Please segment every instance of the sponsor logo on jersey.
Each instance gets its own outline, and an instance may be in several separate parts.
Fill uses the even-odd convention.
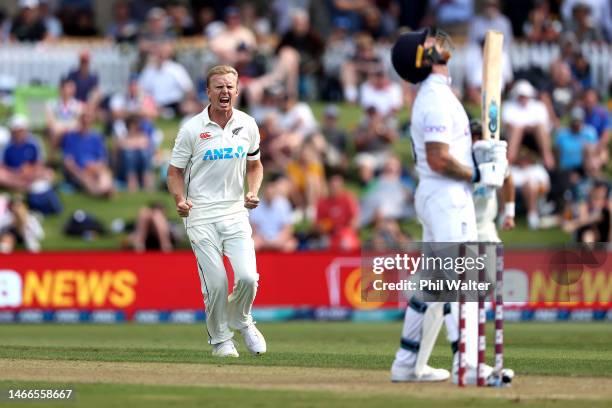
[[[201,140],[205,140],[211,138],[212,136],[212,134],[208,132],[203,132],[202,134],[201,132],[199,136]]]
[[[234,129],[233,128],[232,132],[235,137],[243,128],[244,127],[239,127]]]
[[[209,149],[205,152],[203,156],[203,160],[208,161],[214,160],[237,159],[242,158],[246,156],[246,152],[241,145],[236,148],[229,147],[213,149]]]
[[[442,133],[446,131],[446,126],[442,125],[440,126],[426,126],[425,129],[424,129],[426,133]]]

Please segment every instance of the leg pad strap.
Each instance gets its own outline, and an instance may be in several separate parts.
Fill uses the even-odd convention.
[[[418,341],[401,338],[401,343],[400,345],[402,349],[416,353],[419,351],[420,346],[420,342]]]

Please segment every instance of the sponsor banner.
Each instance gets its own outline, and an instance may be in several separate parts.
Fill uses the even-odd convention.
[[[191,322],[204,320],[203,300],[194,256],[191,252],[137,254],[120,252],[55,252],[38,254],[19,253],[0,257],[0,322],[11,321],[29,322],[50,321],[67,323],[81,321],[105,323],[132,320],[143,322]],[[256,318],[264,320],[322,319],[327,320],[366,320],[395,319],[406,303],[396,300],[362,301],[361,260],[359,255],[342,255],[324,252],[284,254],[262,252],[256,256],[260,282],[256,302]],[[504,299],[521,299],[506,303],[507,317],[517,316],[517,320],[571,320],[610,319],[612,308],[612,259],[608,260],[607,253],[591,255],[588,259],[579,252],[523,251],[507,250],[505,254]],[[230,285],[232,281],[231,264],[227,263]]]

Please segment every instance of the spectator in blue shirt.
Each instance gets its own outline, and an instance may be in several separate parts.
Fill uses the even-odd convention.
[[[37,141],[30,133],[28,129],[28,121],[26,117],[21,115],[15,115],[10,121],[11,138],[4,151],[0,165],[0,185],[15,191],[29,191],[34,183],[39,180],[45,180],[49,182],[53,179],[53,171],[49,168],[45,167],[42,160],[40,148]]]
[[[567,171],[576,171],[582,174],[585,150],[590,146],[596,145],[598,141],[596,130],[591,126],[584,123],[585,113],[583,109],[579,107],[574,107],[571,112],[571,122],[569,127],[565,127],[560,129],[557,134],[555,144],[559,154],[559,169]]]
[[[597,150],[601,159],[604,163],[608,161],[609,157],[608,146],[610,141],[612,125],[610,117],[610,113],[606,107],[599,104],[599,95],[595,89],[586,89],[583,95],[583,105],[585,112],[585,123],[594,127],[597,133],[598,139],[598,143]]]
[[[107,154],[102,135],[90,128],[94,118],[92,110],[84,110],[79,119],[79,126],[77,130],[66,134],[62,140],[63,162],[67,180],[88,193],[95,196],[110,196],[114,192],[112,174],[108,165]]]
[[[98,83],[98,76],[90,71],[90,59],[91,59],[89,51],[85,50],[79,54],[79,67],[67,75],[67,79],[74,81],[76,88],[76,98],[85,103],[89,103],[92,107],[96,107],[99,100]]]

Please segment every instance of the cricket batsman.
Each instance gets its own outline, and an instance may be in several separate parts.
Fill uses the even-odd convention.
[[[495,188],[501,187],[506,173],[507,165],[505,142],[492,141],[484,147],[488,150],[478,157],[488,157],[488,162],[475,162],[472,150],[472,142],[468,117],[462,105],[451,89],[447,63],[451,56],[452,44],[450,37],[442,31],[429,29],[423,31],[407,33],[400,36],[392,49],[392,63],[399,76],[414,84],[421,83],[412,108],[410,131],[419,179],[415,200],[417,215],[423,227],[423,242],[464,242],[477,241],[478,237],[475,211],[472,198],[473,186],[476,182]],[[429,367],[427,363],[443,321],[447,321],[447,334],[454,351],[453,370],[456,375],[459,361],[456,351],[459,339],[457,303],[425,302],[415,295],[410,300],[405,316],[400,345],[391,368],[391,381],[445,381],[451,376],[448,370]],[[465,381],[475,383],[477,375],[477,303],[468,301],[466,317],[467,346],[466,351],[467,371]]]
[[[263,168],[260,159],[260,134],[254,119],[245,113],[233,108],[238,94],[238,74],[234,67],[223,65],[214,67],[207,72],[207,92],[210,103],[203,111],[186,122],[179,130],[172,153],[168,174],[168,188],[176,203],[177,212],[184,220],[185,228],[197,260],[197,265],[206,311],[206,324],[209,342],[212,346],[212,355],[220,357],[239,357],[233,341],[233,331],[239,330],[244,338],[247,349],[254,355],[260,355],[266,352],[266,342],[260,331],[256,328],[251,315],[251,308],[256,295],[259,276],[257,272],[254,246],[247,210],[257,207],[259,200],[257,196],[262,182]],[[223,255],[228,257],[234,272],[234,286],[228,298],[228,280],[223,261]],[[248,192],[244,194],[245,172]]]

